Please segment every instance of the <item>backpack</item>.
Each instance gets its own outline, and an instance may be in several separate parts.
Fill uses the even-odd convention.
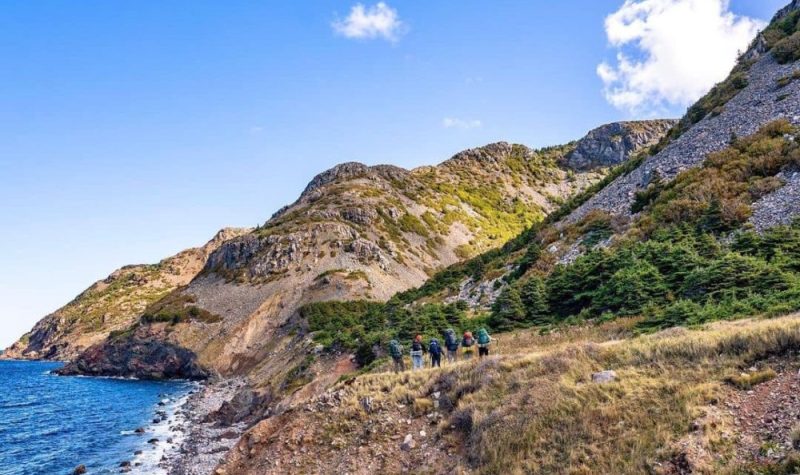
[[[396,359],[401,358],[402,358],[402,350],[397,340],[391,340],[389,344],[389,351],[391,356]]]
[[[481,328],[478,332],[478,335],[477,340],[479,345],[484,346],[490,344],[491,340],[491,339],[488,333],[485,329]]]
[[[447,329],[444,333],[444,339],[445,345],[449,351],[457,351],[459,343],[456,337],[455,331],[452,329]]]
[[[474,345],[474,340],[471,332],[465,332],[464,336],[462,340],[462,346],[466,347],[470,347]]]
[[[441,355],[442,351],[442,350],[437,339],[432,339],[429,346],[429,353],[432,355],[437,356]]]
[[[414,340],[411,347],[412,351],[419,352],[420,352],[423,350],[422,343],[418,341]]]

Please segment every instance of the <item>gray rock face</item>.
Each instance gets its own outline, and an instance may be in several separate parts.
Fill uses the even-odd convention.
[[[701,165],[709,154],[723,149],[728,146],[732,135],[741,137],[753,134],[762,126],[777,119],[786,119],[795,124],[800,124],[800,81],[793,81],[781,88],[777,84],[778,79],[788,76],[797,68],[796,64],[779,65],[771,55],[763,55],[751,68],[748,74],[748,86],[726,104],[721,114],[715,116],[709,115],[693,126],[659,153],[646,159],[642,165],[632,172],[618,178],[569,215],[564,221],[568,224],[577,222],[592,210],[603,210],[617,216],[630,216],[630,208],[637,191],[645,187],[656,174],[666,181],[672,179],[680,172]]]
[[[56,371],[60,375],[121,376],[132,376],[142,379],[182,379],[201,380],[209,377],[209,373],[199,365],[195,354],[191,351],[166,342],[146,341],[132,339],[117,345],[106,343],[93,346],[83,353],[79,358]]]
[[[800,0],[793,0],[791,3],[777,12],[773,20],[782,18],[789,14],[793,11],[800,9]]]
[[[778,225],[791,224],[795,217],[800,216],[800,170],[793,169],[781,172],[777,177],[786,183],[783,187],[764,197],[752,205],[753,213],[749,221],[754,227],[759,232]]]
[[[378,216],[377,212],[373,209],[357,207],[351,207],[340,210],[341,218],[351,222],[362,225],[370,225]]]
[[[368,166],[362,163],[356,162],[347,162],[338,165],[315,176],[307,186],[301,196],[305,196],[326,185],[331,183],[355,178],[381,176],[385,178],[402,178],[410,172],[402,168],[389,165],[384,165]]]
[[[628,159],[633,153],[647,147],[655,145],[667,131],[676,124],[678,120],[653,120],[651,121],[621,122],[608,124],[592,130],[582,139],[578,142],[575,150],[566,157],[566,165],[570,168],[582,171],[619,165]]]
[[[483,163],[496,163],[504,157],[509,156],[513,150],[513,146],[506,142],[501,141],[477,148],[469,149],[460,152],[445,162],[446,165],[449,161],[451,164],[466,161],[475,161]],[[525,148],[526,154],[531,154],[532,150]]]

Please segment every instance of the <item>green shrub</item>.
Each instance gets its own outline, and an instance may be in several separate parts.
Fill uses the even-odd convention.
[[[402,231],[410,233],[414,233],[424,237],[428,237],[430,233],[427,227],[415,216],[409,213],[405,213],[399,220],[398,223]]]
[[[773,48],[772,53],[778,63],[783,64],[793,62],[800,58],[800,32],[796,32],[791,35],[777,42]]]
[[[620,315],[638,315],[647,305],[664,303],[668,294],[668,289],[661,274],[655,266],[646,261],[640,260],[615,272],[597,291],[597,295],[593,303],[594,310],[598,313],[610,311]]]
[[[790,277],[780,270],[759,259],[734,253],[726,253],[723,257],[712,261],[705,266],[697,269],[688,276],[681,290],[683,296],[694,299],[718,297],[719,293],[723,292],[728,295],[743,296],[753,293],[766,293],[788,289],[790,285]]]
[[[223,319],[219,316],[192,304],[196,303],[196,298],[192,295],[184,292],[183,288],[175,291],[158,301],[148,306],[143,313],[140,319],[142,323],[169,323],[174,325],[192,320],[207,323],[217,323]]]
[[[666,307],[652,306],[648,307],[644,313],[646,319],[642,322],[641,326],[645,328],[663,328],[682,325],[700,320],[703,309],[698,303],[688,300],[679,300]]]

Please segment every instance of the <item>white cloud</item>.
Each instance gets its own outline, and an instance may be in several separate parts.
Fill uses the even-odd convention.
[[[382,38],[394,42],[405,31],[405,25],[400,21],[397,11],[382,1],[368,8],[359,3],[353,6],[348,16],[342,20],[337,20],[332,23],[332,27],[335,32],[347,38],[366,39]]]
[[[478,128],[482,126],[482,122],[480,120],[472,119],[469,120],[465,119],[447,117],[442,120],[442,126],[445,128],[450,128],[469,129]]]
[[[620,9],[605,19],[605,30],[610,44],[617,48],[616,65],[604,62],[599,65],[596,72],[604,84],[605,98],[614,106],[636,115],[657,113],[666,106],[688,106],[698,99],[716,83],[724,79],[735,63],[738,53],[745,50],[752,39],[766,24],[759,20],[733,14],[729,9],[729,0],[626,0]]]

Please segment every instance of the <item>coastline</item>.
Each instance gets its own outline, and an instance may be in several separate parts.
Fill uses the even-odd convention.
[[[127,428],[118,433],[126,438],[134,438],[139,440],[128,454],[120,459],[118,473],[149,475],[211,475],[229,450],[234,447],[247,428],[246,422],[222,426],[214,416],[224,403],[230,401],[247,383],[242,377],[212,381],[197,381],[181,380],[189,386],[180,394],[159,394],[159,399],[151,407],[151,421],[144,426]],[[73,375],[65,377],[77,378],[139,381],[137,377]],[[36,362],[65,364],[61,361],[34,359],[5,358],[1,361],[25,363]],[[55,370],[46,372],[55,375]]]
[[[198,383],[198,387],[188,395],[176,412],[176,423],[172,428],[173,433],[180,434],[180,442],[172,452],[166,453],[160,466],[168,475],[208,475],[212,473],[229,450],[236,444],[246,428],[246,424],[242,423],[221,427],[212,416],[226,401],[230,401],[239,390],[246,385],[245,379],[229,379],[215,382]]]

